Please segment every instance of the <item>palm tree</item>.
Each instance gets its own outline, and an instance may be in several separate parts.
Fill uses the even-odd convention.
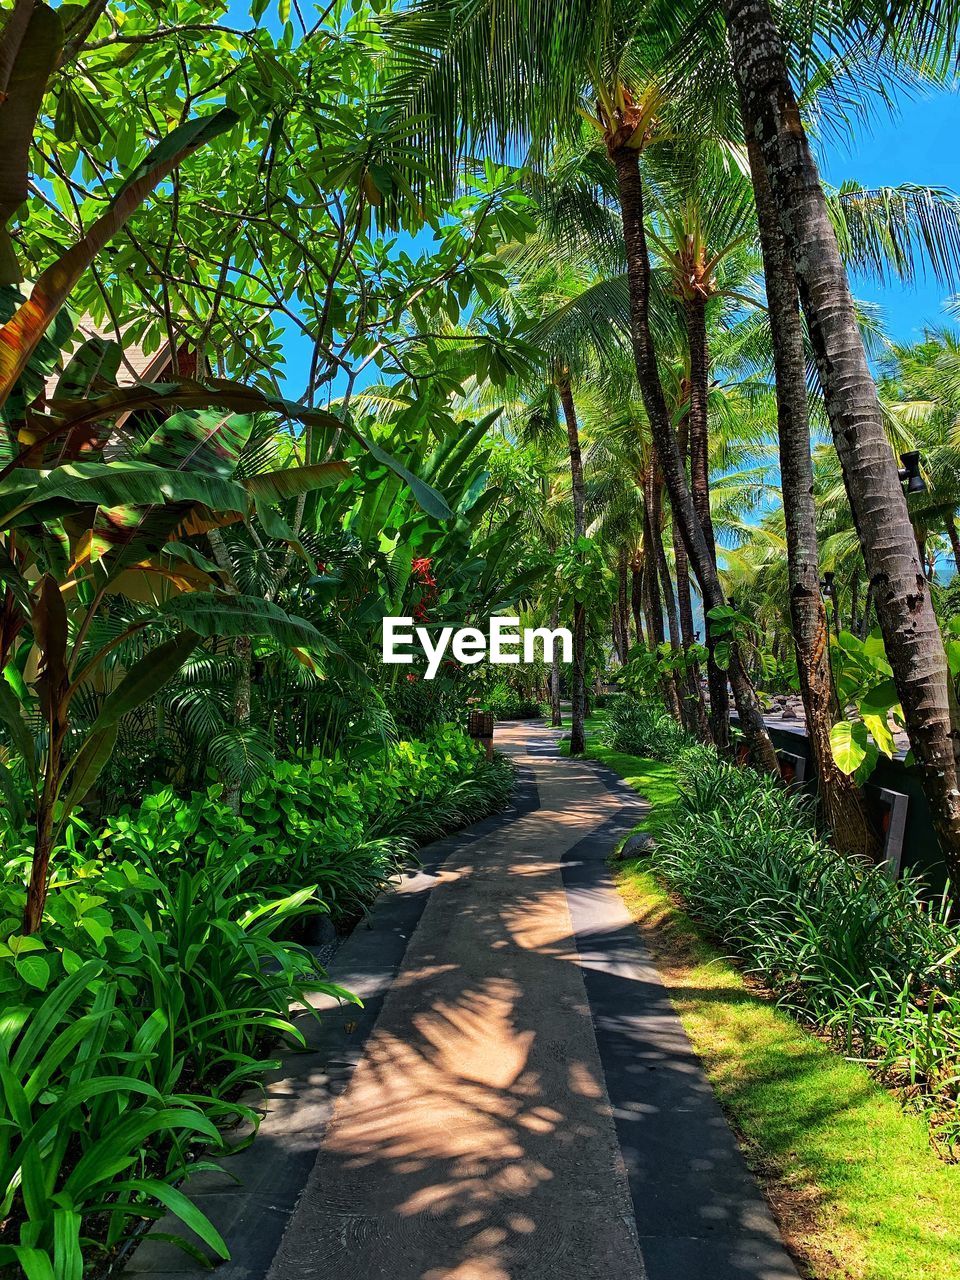
[[[644,196],[639,163],[640,153],[660,140],[664,95],[637,67],[643,50],[631,42],[637,18],[614,4],[540,3],[518,0],[508,4],[478,6],[465,0],[424,0],[390,19],[386,28],[400,71],[398,92],[407,92],[417,116],[425,121],[423,147],[438,169],[447,169],[466,144],[493,137],[503,144],[515,136],[530,140],[540,148],[558,135],[574,136],[579,113],[584,113],[599,129],[616,178],[630,297],[630,329],[637,377],[670,503],[706,605],[708,648],[716,642],[709,612],[725,604],[721,583],[697,514],[662,388],[650,317],[650,263],[644,228]],[[778,763],[755,695],[734,643],[728,669],[742,728],[756,766],[774,772]],[[621,65],[633,58],[629,79],[645,86],[632,93]]]
[[[889,661],[945,860],[954,875],[960,875],[960,718],[942,640],[899,477],[897,463],[885,436],[882,412],[857,323],[857,317],[826,198],[803,125],[780,34],[767,0],[722,0],[746,134],[753,147],[755,187],[766,192],[758,170],[761,163],[770,191],[758,204],[769,244],[780,232],[806,317],[836,449],[842,464],[846,493],[856,522]]]

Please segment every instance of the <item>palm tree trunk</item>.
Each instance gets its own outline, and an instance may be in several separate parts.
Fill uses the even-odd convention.
[[[689,722],[696,736],[704,743],[710,743],[714,741],[702,688],[699,663],[692,657],[692,650],[698,639],[694,626],[688,556],[676,520],[672,518],[671,529],[674,554],[682,645],[687,656],[685,680]],[[683,467],[686,474],[689,434],[689,410],[682,415],[677,430],[677,440]]]
[[[953,514],[948,514],[945,521],[946,529],[951,545],[956,570],[960,574],[960,537]]]
[[[873,583],[868,581],[865,596],[864,608],[859,631],[859,639],[864,640],[870,631],[870,618],[873,601]]]
[[[560,690],[560,669],[559,646],[553,646],[549,685],[551,710],[551,727],[562,727],[562,716]],[[559,620],[559,609],[555,608],[551,614],[550,629],[555,631]]]
[[[830,742],[830,729],[840,716],[830,670],[827,616],[821,593],[807,399],[805,351],[796,282],[770,191],[763,160],[754,139],[748,133],[748,150],[755,192],[775,366],[780,470],[786,533],[792,630],[809,743],[818,781],[820,800],[837,847],[846,852],[877,858],[880,844],[858,787],[836,767]]]
[[[645,647],[647,642],[643,624],[643,583],[642,560],[635,556],[631,564],[631,609],[633,617],[636,644],[641,647]]]
[[[705,301],[701,296],[684,301],[684,316],[690,362],[690,392],[687,424],[690,461],[691,491],[694,508],[700,521],[715,572],[717,568],[716,548],[710,508],[709,481],[709,424],[708,413],[709,367]],[[710,718],[713,740],[722,748],[728,747],[730,735],[729,723],[730,715],[727,674],[717,667],[711,648],[708,652],[708,679],[711,707]]]
[[[693,731],[701,742],[708,743],[714,742],[702,689],[699,664],[690,656],[693,646],[697,643],[692,608],[688,561],[682,539],[675,523],[671,526],[675,560],[680,627],[683,647],[687,656],[687,664],[685,676],[685,698],[688,708],[688,720]]]
[[[644,517],[644,549],[643,568],[644,576],[644,610],[646,619],[649,648],[653,651],[666,641],[663,622],[663,604],[660,591],[649,511],[645,508]]]
[[[945,862],[953,878],[960,882],[960,715],[924,570],[919,560],[896,462],[885,436],[875,385],[870,373],[848,283],[816,167],[789,78],[782,44],[767,0],[723,0],[745,123],[759,143],[804,307],[831,426],[880,621],[885,647]]]
[[[584,601],[574,600],[573,659],[571,679],[571,720],[570,755],[579,755],[585,751],[585,734],[584,727],[586,700],[585,681],[586,637],[586,613]],[[566,426],[571,473],[571,486],[574,522],[574,541],[585,536],[585,486],[577,418],[569,378],[564,374],[556,381]]]
[[[678,654],[681,647],[681,640],[677,606],[673,583],[663,544],[662,480],[654,467],[651,482],[651,530],[656,567],[658,571],[667,620],[667,633],[672,654]],[[667,679],[669,686],[667,694],[668,705],[685,728],[690,727],[686,713],[686,702],[681,681],[677,673],[671,673]]]
[[[631,334],[637,374],[657,455],[671,501],[671,505],[699,583],[706,612],[724,604],[722,588],[694,507],[662,387],[649,320],[650,265],[643,220],[643,195],[637,150],[623,146],[614,148],[611,156],[616,168],[623,224],[631,306]],[[766,728],[760,706],[734,645],[730,665],[730,678],[738,708],[740,725],[755,767],[767,772],[778,772],[777,757]],[[706,622],[708,652],[715,645],[709,618]]]
[[[629,639],[628,585],[628,551],[625,543],[618,548],[617,580],[618,586],[617,599],[613,607],[614,627],[614,642],[621,663],[626,664],[630,646]]]

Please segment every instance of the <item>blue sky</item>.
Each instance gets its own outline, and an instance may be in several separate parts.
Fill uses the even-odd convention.
[[[941,90],[916,99],[902,99],[897,117],[879,116],[870,129],[858,124],[855,141],[833,138],[814,145],[825,181],[837,186],[845,180],[854,180],[865,186],[895,185],[906,182],[949,188],[960,192],[960,92]],[[882,285],[872,278],[858,277],[851,282],[857,297],[881,306],[884,330],[897,341],[911,341],[921,338],[925,327],[951,322],[942,309],[949,292],[932,280],[923,280],[910,287],[898,284]],[[285,390],[295,397],[302,394],[308,357],[306,341],[291,330],[288,336]],[[377,378],[373,368],[359,382],[358,388]],[[342,379],[336,379],[332,394],[340,394]]]
[[[908,181],[960,190],[960,93],[940,91],[920,99],[904,102],[895,121],[885,116],[876,122],[871,134],[859,129],[856,142],[849,146],[834,141],[817,149],[824,179],[836,185],[849,178],[867,186],[894,185]],[[945,291],[933,281],[926,281],[911,289],[900,285],[882,286],[871,280],[855,279],[853,285],[858,297],[882,305],[885,330],[896,340],[907,341],[922,337],[924,325],[941,324],[947,321],[941,309]]]

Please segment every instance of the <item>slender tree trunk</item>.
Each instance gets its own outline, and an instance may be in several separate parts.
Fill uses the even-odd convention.
[[[641,647],[645,647],[647,643],[643,625],[643,588],[642,561],[636,556],[631,564],[631,609],[633,617],[636,644]]]
[[[869,633],[870,627],[870,618],[873,602],[873,584],[868,581],[866,591],[863,613],[859,632],[859,636],[861,640],[865,639]]]
[[[891,669],[945,861],[953,878],[960,881],[960,715],[926,578],[917,551],[895,459],[885,435],[876,390],[867,362],[848,283],[816,167],[788,75],[782,44],[767,0],[723,0],[746,127],[759,143],[798,283],[848,497],[861,543]]]
[[[585,672],[586,644],[586,610],[583,600],[574,600],[573,659],[571,681],[571,724],[570,755],[579,755],[585,751],[585,736],[584,723],[586,711]],[[558,380],[557,386],[567,430],[574,522],[574,540],[585,537],[585,486],[577,418],[569,378],[563,374]]]
[[[673,582],[664,550],[662,531],[662,481],[652,467],[651,486],[651,532],[656,565],[659,575],[667,620],[667,631],[671,652],[675,655],[680,652],[681,642],[678,614]],[[678,673],[671,673],[665,682],[670,686],[667,695],[668,705],[685,728],[689,728],[683,687]]]
[[[856,633],[859,623],[859,599],[860,579],[859,568],[855,566],[851,578],[850,590],[851,594],[850,605],[850,629],[852,633]]]
[[[554,645],[552,651],[552,657],[549,684],[551,711],[551,727],[562,727],[562,718],[560,680],[560,669],[559,646]],[[551,614],[550,629],[555,631],[559,620],[559,609],[555,608]]]
[[[689,709],[688,719],[697,737],[704,743],[714,743],[701,683],[700,665],[691,656],[693,647],[697,642],[692,607],[688,557],[676,520],[671,519],[671,530],[675,564],[678,604],[682,643],[687,656],[687,665],[685,674],[686,696]],[[689,433],[688,412],[683,414],[677,429],[677,438],[682,464],[686,473]]]
[[[616,168],[624,232],[631,305],[631,333],[637,374],[659,462],[663,472],[672,508],[700,586],[706,612],[724,603],[723,592],[693,505],[663,392],[649,320],[650,265],[643,222],[643,196],[637,151],[627,146],[611,147],[611,156]],[[730,672],[742,728],[755,767],[768,772],[778,772],[778,762],[756,695],[744,672],[734,644]],[[715,639],[707,618],[707,647],[711,650]]]
[[[713,568],[717,572],[716,548],[710,508],[709,479],[709,423],[708,414],[709,368],[705,300],[700,296],[684,300],[684,316],[690,362],[690,394],[687,424],[690,459],[691,493],[694,507],[700,522]],[[708,652],[708,678],[711,706],[710,721],[714,741],[722,748],[728,747],[730,735],[729,723],[730,717],[727,674],[716,665],[711,647]]]
[[[763,160],[754,139],[748,135],[748,150],[755,191],[775,365],[780,469],[786,533],[792,631],[808,736],[823,809],[838,849],[875,858],[879,851],[878,840],[858,786],[835,766],[829,731],[840,716],[830,671],[827,615],[821,593],[808,412],[804,339],[795,278],[771,195]]]
[[[955,519],[952,514],[948,514],[945,521],[946,529],[950,542],[956,570],[960,574],[960,535],[958,531]]]
[[[35,831],[35,841],[22,925],[23,934],[27,936],[37,933],[42,924],[49,879],[49,865],[53,847],[56,787],[60,780],[62,761],[62,739],[60,733],[56,734],[56,743],[51,733],[45,782],[38,804]]]
[[[643,479],[644,501],[644,566],[648,615],[648,630],[651,640],[650,649],[655,651],[666,642],[663,620],[664,606],[661,590],[657,548],[659,540],[654,527],[655,487],[652,467],[649,467]],[[666,674],[661,677],[660,686],[667,709],[675,719],[680,720],[681,710],[674,683],[670,675]]]
[[[629,636],[628,573],[628,550],[625,543],[618,548],[618,564],[617,571],[618,591],[617,600],[614,606],[616,644],[621,663],[626,663],[630,646]]]
[[[665,642],[665,634],[663,622],[663,607],[657,570],[649,512],[645,508],[644,519],[644,554],[643,561],[644,583],[644,610],[646,618],[649,648],[653,651]]]
[[[679,650],[681,641],[678,613],[673,581],[664,549],[662,531],[662,487],[658,478],[654,476],[652,490],[651,530],[654,542],[655,556],[661,582],[667,623],[667,634],[672,649]]]
[[[689,655],[697,642],[691,600],[688,561],[682,539],[674,521],[672,531],[677,583],[678,608],[683,648],[687,655],[688,664],[685,675],[685,697],[688,707],[688,721],[699,740],[705,743],[713,743],[713,736],[702,688],[699,665]]]

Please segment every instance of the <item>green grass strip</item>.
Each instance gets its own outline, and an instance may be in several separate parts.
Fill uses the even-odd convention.
[[[648,861],[618,863],[618,885],[656,960],[691,1041],[753,1167],[775,1207],[786,1239],[810,1275],[822,1280],[956,1280],[960,1274],[960,1166],[943,1164],[931,1149],[924,1120],[908,1113],[858,1065],[849,1063],[751,987],[651,873]],[[610,767],[653,803],[654,810],[644,827],[655,835],[678,796],[673,768],[658,762],[611,751],[592,741],[586,754]]]

